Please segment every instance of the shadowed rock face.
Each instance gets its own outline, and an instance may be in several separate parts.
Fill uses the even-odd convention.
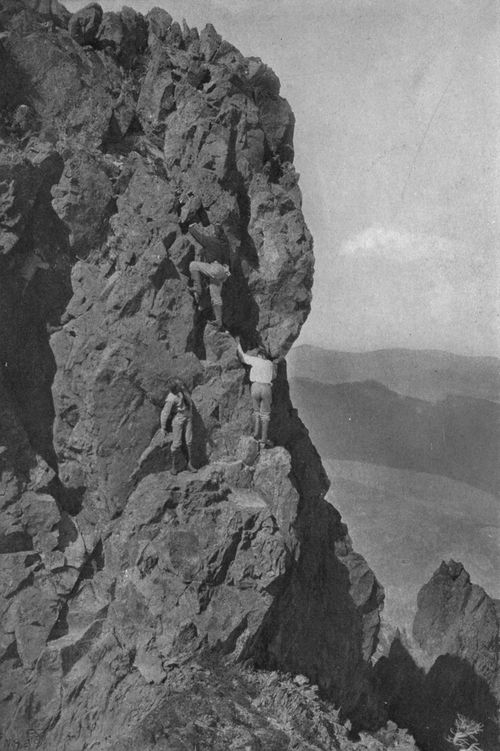
[[[273,356],[285,355],[309,312],[313,265],[312,242],[301,212],[301,198],[293,165],[293,114],[279,94],[279,79],[258,59],[246,59],[208,25],[201,33],[175,23],[157,8],[145,19],[130,9],[104,15],[94,3],[64,23],[47,22],[30,6],[11,0],[0,13],[1,106],[0,203],[0,445],[1,660],[0,695],[4,740],[26,745],[35,736],[40,748],[84,749],[99,737],[113,741],[121,726],[134,727],[167,695],[170,671],[201,648],[310,676],[344,711],[367,723],[379,713],[369,686],[367,668],[376,640],[382,591],[369,567],[353,550],[340,516],[323,500],[328,483],[317,454],[290,403],[284,363],[275,383],[271,433],[277,447],[259,454],[250,439],[239,440],[251,425],[249,385],[232,337],[239,333],[248,347],[261,340]],[[194,310],[187,271],[193,256],[183,212],[192,194],[200,199],[195,218],[207,225],[220,225],[228,241],[232,274],[223,289],[225,333],[214,330],[207,309]],[[139,459],[154,436],[170,376],[180,376],[193,393],[197,474],[170,475],[168,450],[157,447],[139,467]]]
[[[380,692],[385,699],[390,716],[399,724],[409,728],[422,749],[432,751],[450,748],[446,738],[458,714],[481,723],[483,727],[479,740],[480,748],[490,751],[497,749],[499,740],[498,711],[500,695],[500,676],[498,664],[499,624],[495,603],[482,588],[471,583],[469,575],[462,564],[451,560],[442,564],[420,591],[417,600],[418,608],[413,625],[413,636],[422,653],[414,648],[415,658],[397,637],[393,642],[388,656],[380,660],[376,667]]]
[[[499,625],[495,603],[480,586],[471,583],[469,574],[460,562],[443,562],[427,584],[420,590],[417,600],[418,609],[413,626],[413,635],[418,645],[425,653],[434,658],[444,654],[452,654],[467,661],[481,678],[495,691],[498,669]]]

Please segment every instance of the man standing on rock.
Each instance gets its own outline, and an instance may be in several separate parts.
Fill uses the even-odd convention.
[[[223,326],[222,311],[222,285],[230,275],[229,266],[225,263],[227,254],[227,246],[221,226],[215,225],[215,236],[210,236],[202,233],[196,225],[191,225],[188,232],[194,240],[198,258],[189,265],[190,274],[193,281],[195,302],[199,305],[202,293],[202,275],[209,279],[209,289],[216,329],[222,330]]]
[[[180,468],[178,462],[182,455],[183,437],[186,444],[188,461],[186,469],[191,472],[196,471],[192,463],[192,444],[193,438],[192,415],[192,400],[188,391],[179,379],[173,379],[169,384],[169,390],[160,418],[160,424],[163,435],[167,434],[167,425],[171,417],[172,442],[171,447],[172,461],[170,470],[173,475],[177,474]]]
[[[245,353],[237,336],[237,354],[243,363],[250,366],[251,393],[254,416],[254,427],[253,436],[263,448],[268,448],[272,445],[268,440],[268,430],[271,412],[272,394],[272,385],[276,372],[276,365],[268,356],[263,347],[259,347]]]

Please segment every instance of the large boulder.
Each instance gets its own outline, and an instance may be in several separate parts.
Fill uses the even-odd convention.
[[[73,14],[69,22],[68,30],[72,38],[80,45],[93,45],[96,41],[97,33],[103,17],[103,11],[101,6],[97,3],[91,3]]]
[[[123,65],[130,69],[137,62],[140,55],[146,49],[148,36],[146,19],[132,8],[124,6],[119,13],[113,12],[105,12],[98,30],[96,40],[99,47],[108,51]]]
[[[499,655],[498,650],[500,629],[495,603],[480,586],[471,583],[470,576],[461,563],[450,560],[441,564],[428,583],[424,585],[418,594],[417,603],[417,611],[413,625],[413,635],[417,643],[430,657],[435,658],[441,655],[453,655],[467,663],[494,690],[498,679],[499,665]]]
[[[155,41],[154,38],[161,41],[165,40],[168,32],[172,24],[172,16],[164,9],[158,7],[154,7],[147,14],[146,18],[148,25],[149,36],[148,41],[149,46],[153,46]]]
[[[37,15],[45,21],[49,22],[55,26],[63,28],[67,28],[70,17],[70,13],[59,0],[24,0],[27,6],[37,13]]]

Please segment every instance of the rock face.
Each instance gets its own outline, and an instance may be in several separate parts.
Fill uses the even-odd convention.
[[[102,21],[103,14],[101,6],[96,3],[91,3],[72,15],[69,23],[68,30],[73,39],[79,44],[84,45],[93,45],[96,41],[98,31]]]
[[[447,654],[454,655],[469,664],[480,677],[495,691],[499,669],[499,623],[494,602],[480,586],[471,583],[469,574],[460,563],[451,560],[442,563],[431,579],[419,592],[417,602],[418,609],[413,626],[413,635],[418,645],[432,658]]]
[[[317,454],[290,403],[284,363],[275,384],[270,436],[277,447],[263,452],[245,435],[252,419],[247,375],[236,357],[235,334],[248,346],[262,341],[273,356],[285,355],[309,312],[313,268],[312,241],[303,218],[293,159],[293,114],[279,94],[279,79],[259,60],[245,58],[209,25],[199,34],[155,8],[146,19],[131,9],[105,14],[93,3],[64,23],[47,23],[32,5],[13,0],[0,11],[1,118],[0,189],[0,548],[1,559],[0,692],[3,741],[23,747],[35,741],[41,749],[113,748],[121,725],[135,726],[167,695],[171,670],[201,650],[306,675],[347,714],[367,724],[379,714],[369,683],[369,662],[376,639],[383,593],[371,570],[353,548],[338,514],[323,500],[328,483]],[[224,332],[214,329],[206,306],[195,310],[189,288],[188,264],[194,256],[182,210],[195,195],[199,222],[220,226],[229,246],[232,275],[223,287]],[[181,377],[193,394],[196,473],[169,473],[170,451],[152,442],[170,376]]]
[[[397,639],[393,642],[389,655],[377,664],[381,692],[387,703],[389,714],[397,723],[410,729],[422,749],[445,751],[450,747],[446,739],[458,714],[481,723],[484,728],[479,738],[479,746],[486,751],[495,751],[500,743],[498,709],[500,697],[499,643],[500,628],[495,603],[482,588],[471,583],[469,575],[460,562],[443,562],[427,584],[420,590],[417,601],[418,607],[413,626],[413,636],[422,653],[404,645]]]

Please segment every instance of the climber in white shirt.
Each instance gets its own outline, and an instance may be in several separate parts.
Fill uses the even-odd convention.
[[[243,363],[250,366],[251,393],[254,416],[254,438],[259,441],[262,447],[271,447],[267,438],[271,412],[272,394],[272,383],[276,374],[276,365],[267,355],[262,346],[244,353],[237,336],[237,352],[240,359]]]

